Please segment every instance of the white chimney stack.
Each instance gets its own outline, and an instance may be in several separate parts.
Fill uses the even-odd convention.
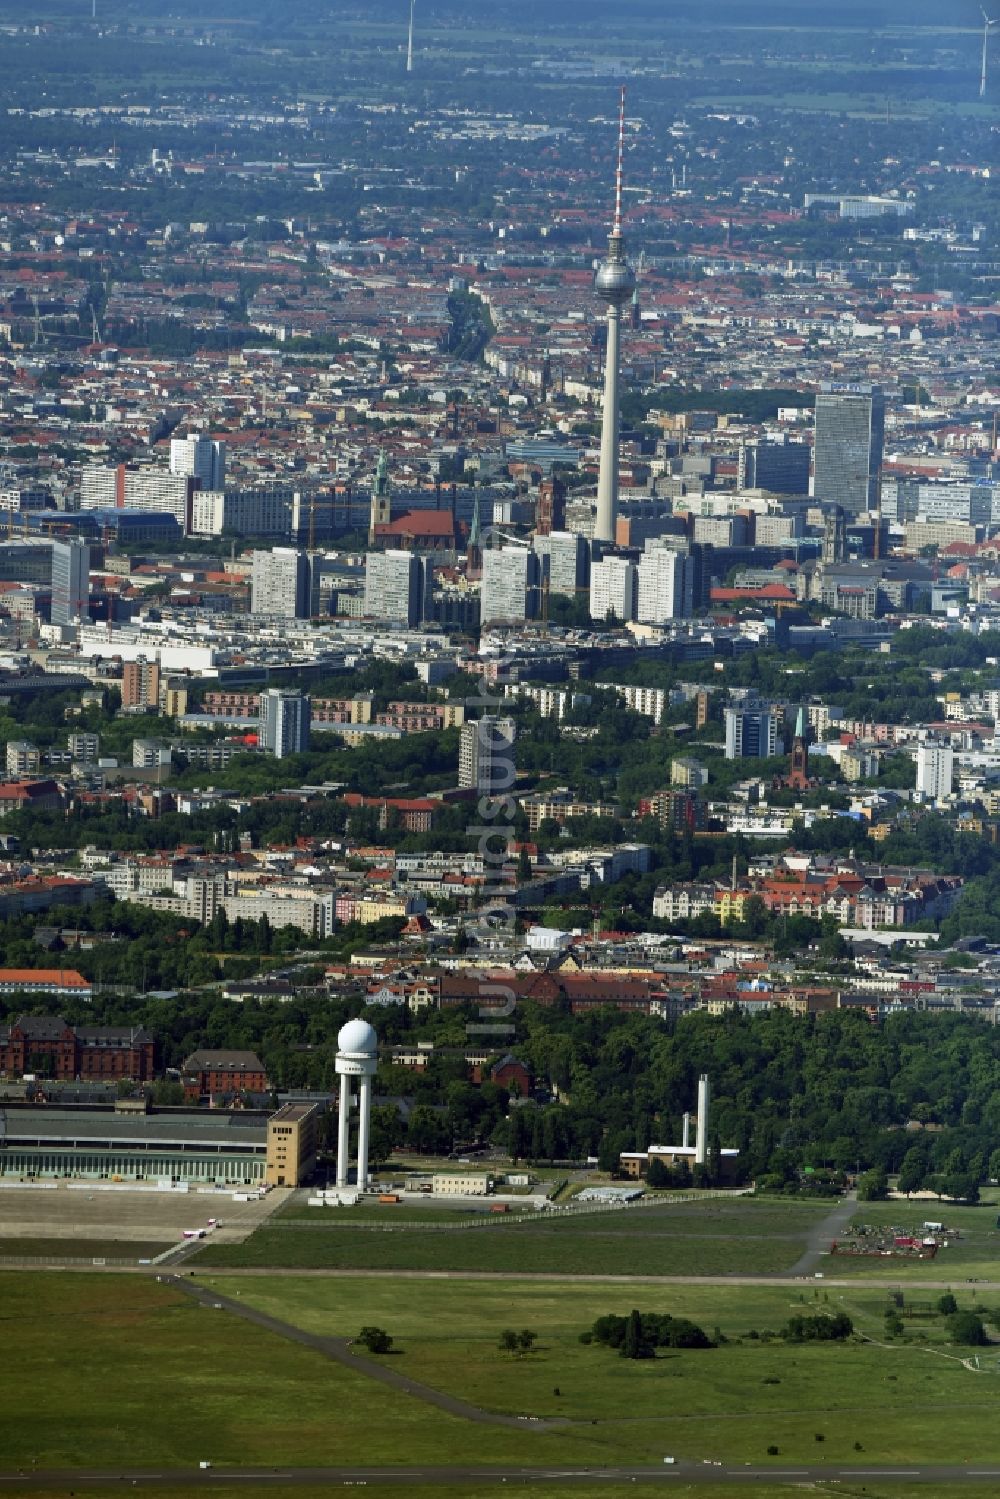
[[[682,1120],[682,1146],[688,1149],[690,1141],[690,1119],[691,1117],[689,1112],[684,1112]]]
[[[701,1074],[698,1084],[697,1109],[697,1125],[695,1155],[695,1164],[703,1166],[707,1164],[708,1125],[710,1097],[710,1086],[708,1074]]]

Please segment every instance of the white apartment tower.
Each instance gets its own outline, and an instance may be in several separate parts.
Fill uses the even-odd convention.
[[[954,765],[954,751],[949,745],[930,743],[919,746],[916,755],[916,791],[927,800],[939,802],[947,798],[952,792]]]
[[[459,768],[458,784],[461,789],[474,789],[482,795],[499,797],[508,792],[514,783],[515,767],[513,748],[516,732],[514,719],[488,715],[476,720],[463,724],[460,733]]]
[[[618,556],[610,556],[592,565],[590,587],[590,615],[595,622],[604,622],[610,616],[623,623],[636,619],[637,593],[637,569],[634,563]]]
[[[485,627],[492,623],[508,622],[521,623],[537,614],[539,581],[541,574],[541,564],[547,561],[525,547],[507,547],[500,550],[488,550],[483,553],[480,598],[480,624]]]
[[[771,758],[779,753],[778,724],[776,716],[768,710],[743,711],[728,707],[725,711],[725,759],[730,760],[744,758]]]
[[[189,434],[185,437],[171,439],[169,461],[170,473],[198,479],[200,489],[220,491],[225,487],[225,442],[200,434]]]
[[[270,550],[255,550],[252,557],[251,592],[251,610],[252,614],[279,618],[308,618],[312,611],[312,570],[308,554],[301,550],[277,547]]]
[[[297,692],[278,689],[266,689],[261,693],[259,712],[259,740],[261,748],[279,758],[308,751],[310,734],[311,704],[309,697]]]
[[[548,558],[550,593],[572,597],[587,586],[589,551],[584,537],[576,532],[554,531],[545,535],[535,535],[532,542],[532,549],[538,558]]]
[[[638,565],[638,594],[637,619],[646,624],[659,625],[676,618],[690,618],[694,611],[694,572],[693,559],[685,553],[656,545],[645,552]]]
[[[424,572],[421,558],[411,551],[391,550],[370,552],[366,556],[364,610],[366,616],[410,628],[416,627],[422,616],[422,587]]]
[[[86,543],[74,540],[52,541],[51,602],[51,620],[53,624],[65,625],[78,623],[88,618],[89,594],[89,549]]]

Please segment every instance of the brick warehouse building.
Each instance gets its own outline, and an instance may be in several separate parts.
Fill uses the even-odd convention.
[[[116,1080],[149,1081],[155,1076],[155,1039],[142,1027],[71,1026],[58,1016],[24,1016],[0,1027],[0,1074],[21,1078],[26,1072],[57,1080]]]
[[[270,1089],[264,1066],[255,1052],[242,1050],[219,1050],[202,1048],[192,1054],[184,1061],[181,1071],[186,1103],[195,1103],[218,1096],[257,1095],[268,1093]]]

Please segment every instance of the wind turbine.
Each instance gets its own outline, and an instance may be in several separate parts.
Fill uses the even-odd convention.
[[[981,79],[979,94],[980,98],[985,98],[987,83],[988,41],[991,27],[1000,24],[1000,18],[989,18],[985,10],[981,9],[984,21],[983,36]]]

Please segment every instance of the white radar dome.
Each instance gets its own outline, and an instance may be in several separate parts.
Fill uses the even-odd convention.
[[[374,1054],[377,1050],[377,1036],[372,1026],[363,1020],[354,1019],[344,1025],[338,1035],[338,1052],[348,1054]]]

